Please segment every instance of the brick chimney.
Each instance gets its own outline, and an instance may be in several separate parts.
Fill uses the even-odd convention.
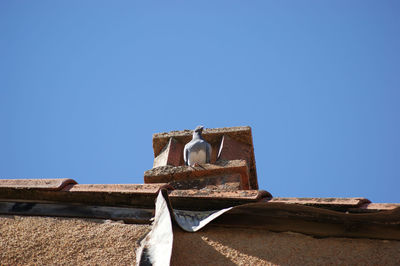
[[[212,147],[211,163],[193,167],[184,165],[183,156],[183,151],[185,144],[191,141],[193,130],[173,131],[166,133],[157,133],[153,135],[153,141],[154,159],[153,168],[144,173],[144,183],[168,183],[178,189],[202,189],[206,188],[236,190],[258,189],[254,151],[251,130],[249,126],[235,127],[224,128],[204,129],[202,136]]]

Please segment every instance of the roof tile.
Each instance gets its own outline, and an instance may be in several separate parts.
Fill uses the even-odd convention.
[[[265,199],[269,199],[273,196],[269,192],[261,190],[239,190],[227,191],[204,189],[198,190],[194,189],[192,190],[174,190],[169,193],[169,198],[171,201],[173,207],[177,209],[196,210],[216,210],[239,205],[249,203],[258,202]]]
[[[250,199],[254,200],[259,199],[266,197],[272,197],[270,193],[266,191],[260,190],[240,190],[228,191],[212,190],[204,189],[200,190],[195,189],[191,190],[175,190],[170,192],[169,195],[170,198],[179,197],[186,197],[203,198],[214,199],[222,198],[241,199]]]
[[[0,179],[0,188],[24,189],[29,189],[52,190],[60,190],[66,186],[72,184],[77,184],[76,180],[71,179],[63,178],[61,179]]]
[[[400,207],[400,203],[371,203],[366,205],[365,209],[372,210],[380,210],[378,211],[385,210],[392,210]],[[361,208],[363,208],[362,206]]]
[[[269,202],[283,203],[290,204],[299,204],[307,206],[318,207],[323,208],[340,211],[346,211],[351,208],[357,208],[365,204],[370,203],[368,199],[360,197],[350,198],[293,198],[277,197],[270,200]]]
[[[384,211],[392,210],[396,209],[400,209],[400,203],[366,203],[356,208],[352,208],[348,210],[351,212],[356,213],[370,213]]]
[[[116,192],[121,193],[138,193],[155,194],[162,187],[172,189],[172,187],[164,187],[167,185],[164,183],[155,183],[153,184],[81,184],[71,185],[64,188],[63,191],[74,192],[74,193],[81,192],[90,192],[94,193],[99,192],[107,192],[112,193]]]

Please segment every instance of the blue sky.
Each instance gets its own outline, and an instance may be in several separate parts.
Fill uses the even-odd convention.
[[[398,1],[132,1],[14,1],[2,0],[0,6],[0,178],[73,178],[80,183],[143,183],[143,171],[153,167],[152,133],[190,129],[201,123],[208,128],[247,125],[252,126],[259,185],[276,196],[309,197],[365,197],[375,202],[400,202],[400,102],[400,5]]]

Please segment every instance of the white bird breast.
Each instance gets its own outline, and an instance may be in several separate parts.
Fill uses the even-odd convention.
[[[191,166],[193,166],[195,163],[202,164],[206,163],[206,154],[205,150],[200,150],[196,152],[193,151],[189,153],[188,164]]]

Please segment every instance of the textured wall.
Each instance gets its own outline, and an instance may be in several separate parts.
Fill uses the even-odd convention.
[[[193,234],[175,230],[174,235],[174,244],[172,258],[172,265],[297,265],[400,265],[400,241],[375,240],[365,239],[333,238],[318,239],[305,235],[293,233],[276,233],[260,230],[248,229],[208,227],[197,233]]]
[[[225,228],[210,226],[196,233],[186,233],[174,227],[174,244],[172,258],[172,265],[299,265],[400,265],[400,241],[339,238],[329,238],[317,239],[306,235],[291,233],[275,233],[263,230],[230,228]],[[0,216],[0,265],[24,265],[28,264],[45,265],[55,264],[82,265],[131,265],[135,263],[135,251],[139,239],[150,230],[148,225],[131,225],[99,220],[39,217],[5,216]]]
[[[79,265],[132,265],[135,261],[135,251],[138,239],[150,230],[148,225],[130,225],[113,222],[109,222],[102,220],[95,220],[64,218],[34,217],[10,216],[0,216],[0,264],[3,265],[52,265],[56,264]]]

